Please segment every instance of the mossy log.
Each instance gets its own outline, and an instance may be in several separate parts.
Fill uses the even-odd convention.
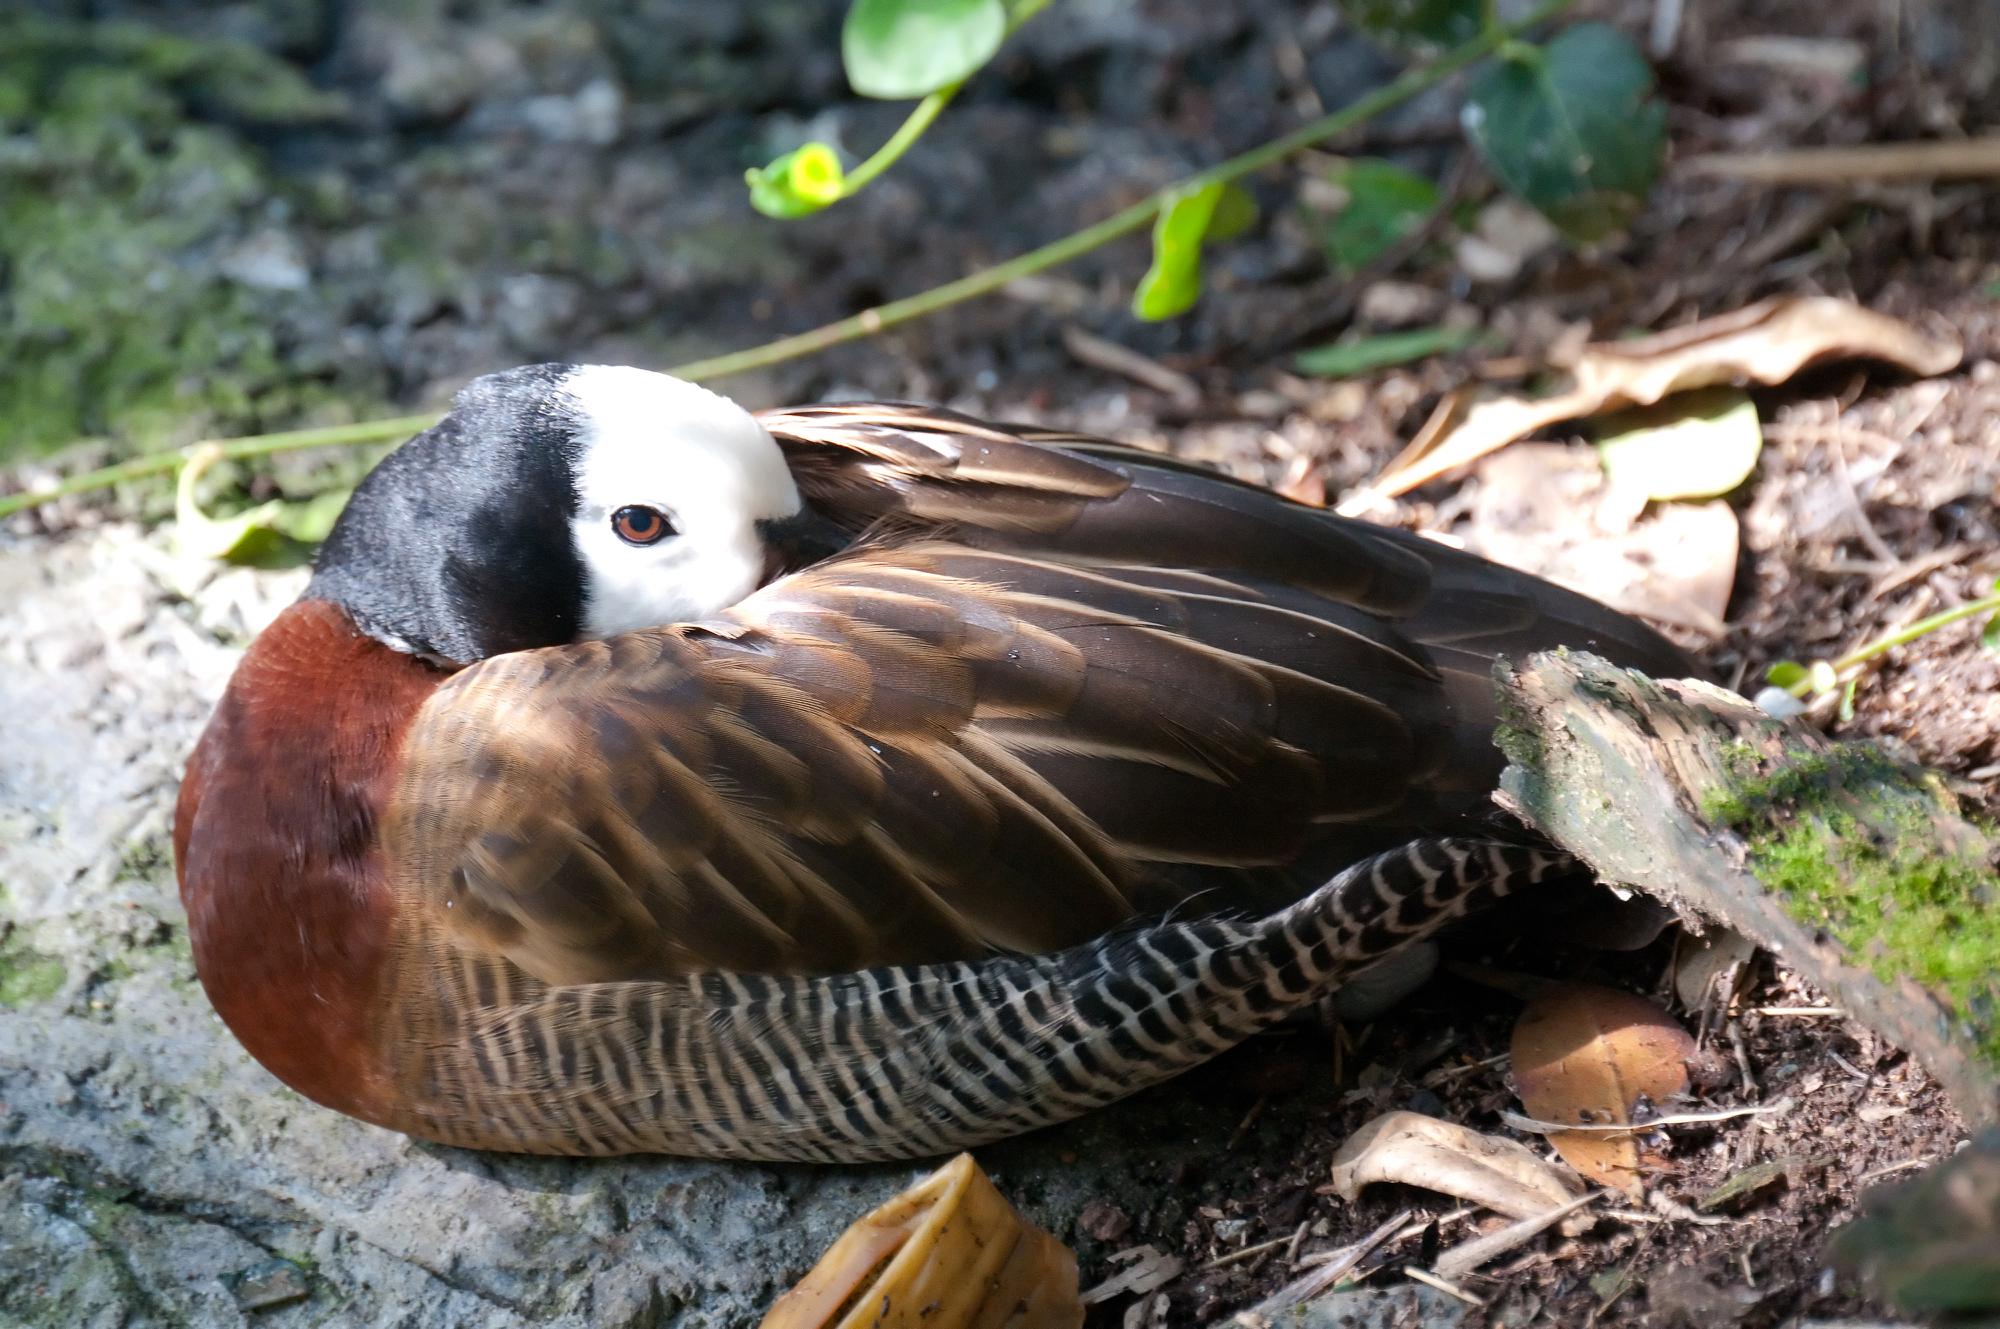
[[[1639,890],[1669,905],[1694,926],[1718,920],[1759,942],[1884,1038],[1913,1054],[1973,1123],[2000,1122],[2000,892],[1994,833],[1963,814],[1943,778],[1872,743],[1832,741],[1799,720],[1777,721],[1739,696],[1696,680],[1656,681],[1588,655],[1553,651],[1495,669],[1506,722],[1499,740],[1510,761],[1499,798],[1506,807],[1588,863],[1607,882]]]

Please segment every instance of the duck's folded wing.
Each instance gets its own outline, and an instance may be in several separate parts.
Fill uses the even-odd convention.
[[[765,587],[715,622],[497,658],[463,671],[433,697],[409,734],[385,841],[397,886],[469,948],[499,952],[551,982],[640,977],[710,969],[810,972],[1063,947],[1196,894],[1207,908],[1295,888],[1394,835],[1457,829],[1486,814],[1496,774],[1490,660],[1566,643],[1659,673],[1686,673],[1686,659],[1647,629],[1586,599],[1440,546],[1287,502],[1264,491],[1129,449],[914,408],[866,405],[765,414],[813,507],[860,538],[856,548]]]
[[[1437,674],[1374,616],[1318,598],[1278,605],[1206,575],[1077,566],[939,541],[909,541],[855,554],[775,583],[717,622],[494,658],[459,673],[425,705],[408,736],[383,840],[397,890],[467,948],[502,953],[539,978],[565,983],[705,970],[824,971],[1068,946],[1174,900],[1208,872],[1282,868],[1337,827],[1397,816],[1447,764],[1451,738]]]

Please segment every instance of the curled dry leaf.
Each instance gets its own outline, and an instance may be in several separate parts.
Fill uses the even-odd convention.
[[[1861,358],[1883,361],[1923,377],[1946,372],[1958,364],[1963,350],[1956,342],[1924,334],[1899,321],[1832,297],[1794,297],[1763,301],[1734,312],[1637,340],[1590,343],[1570,368],[1570,387],[1548,396],[1461,394],[1440,410],[1448,414],[1443,428],[1425,431],[1432,441],[1421,454],[1407,448],[1365,492],[1371,496],[1397,496],[1553,423],[1627,407],[1653,405],[1672,393],[1709,386],[1783,383],[1807,366],[1834,360]]]
[[[1599,1125],[1630,1123],[1641,1100],[1660,1104],[1687,1091],[1689,1061],[1697,1052],[1690,1036],[1657,1005],[1633,994],[1591,984],[1574,983],[1551,986],[1528,1003],[1515,1027],[1511,1048],[1513,1078],[1527,1114],[1542,1121]],[[1636,1200],[1643,1195],[1642,1174],[1659,1161],[1642,1153],[1636,1135],[1598,1131],[1552,1132],[1548,1142],[1579,1172]]]
[[[1051,1235],[1022,1219],[967,1154],[963,1154],[857,1221],[834,1244],[808,1274],[773,1305],[761,1324],[765,1329],[1079,1329],[1084,1315],[1075,1256]]]
[[[1437,1191],[1519,1219],[1541,1215],[1574,1199],[1579,1189],[1562,1173],[1517,1141],[1486,1135],[1457,1124],[1407,1111],[1394,1111],[1372,1120],[1351,1136],[1334,1157],[1332,1184],[1343,1199],[1353,1202],[1363,1186],[1378,1182],[1402,1183]]]

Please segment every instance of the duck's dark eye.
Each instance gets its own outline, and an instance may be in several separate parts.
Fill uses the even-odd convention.
[[[649,546],[676,532],[671,520],[659,509],[641,505],[629,505],[614,511],[611,520],[614,531],[626,543],[636,546]]]

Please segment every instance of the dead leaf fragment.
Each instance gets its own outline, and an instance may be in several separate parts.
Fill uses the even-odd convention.
[[[1075,1256],[1050,1234],[1023,1220],[967,1154],[963,1154],[857,1221],[827,1251],[802,1280],[773,1304],[760,1329],[1079,1329],[1084,1317]]]
[[[1557,582],[1630,613],[1720,637],[1735,576],[1740,536],[1736,515],[1726,502],[1660,504],[1643,517],[1607,489],[1594,455],[1565,445],[1536,443],[1516,447],[1483,463],[1466,533],[1467,548],[1486,557]]]
[[[1148,1294],[1164,1286],[1180,1275],[1185,1265],[1179,1257],[1166,1254],[1151,1245],[1142,1245],[1114,1253],[1109,1259],[1126,1267],[1083,1294],[1081,1300],[1086,1305],[1098,1304],[1120,1294]]]
[[[1640,1102],[1663,1103],[1687,1091],[1689,1061],[1696,1053],[1694,1042],[1680,1025],[1650,1001],[1626,992],[1590,984],[1560,984],[1546,990],[1527,1005],[1515,1027],[1511,1049],[1515,1086],[1529,1115],[1542,1121],[1599,1125],[1631,1123]],[[1548,1137],[1560,1155],[1586,1177],[1638,1199],[1643,1195],[1643,1171],[1658,1161],[1644,1156],[1634,1135],[1596,1131],[1562,1131]]]
[[[1958,365],[1963,352],[1958,342],[1921,333],[1900,321],[1833,297],[1791,297],[1763,301],[1734,312],[1636,340],[1590,343],[1577,358],[1566,390],[1542,397],[1489,394],[1466,399],[1456,407],[1451,428],[1439,430],[1434,444],[1421,456],[1402,455],[1363,492],[1371,496],[1398,496],[1549,425],[1619,408],[1654,405],[1672,393],[1710,386],[1783,383],[1808,366],[1834,360],[1863,358],[1883,361],[1920,376],[1938,375]]]
[[[1705,1211],[1713,1211],[1734,1200],[1753,1193],[1786,1176],[1798,1164],[1796,1159],[1788,1157],[1761,1162],[1737,1172],[1701,1196],[1696,1202],[1696,1208]]]
[[[1519,1142],[1476,1132],[1466,1127],[1408,1111],[1394,1111],[1374,1119],[1352,1135],[1334,1157],[1332,1173],[1334,1187],[1344,1200],[1354,1201],[1363,1186],[1378,1182],[1396,1182],[1430,1189],[1518,1218],[1539,1216],[1574,1199],[1579,1190],[1566,1177]]]

